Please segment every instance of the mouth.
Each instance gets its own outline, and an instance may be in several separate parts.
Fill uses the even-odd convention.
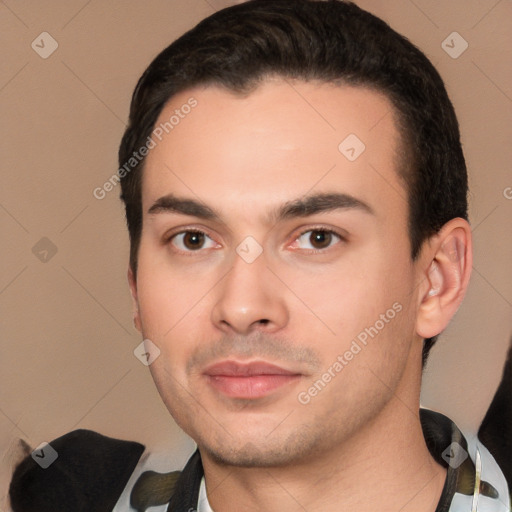
[[[259,361],[255,361],[247,363],[242,363],[234,361],[225,361],[211,365],[206,368],[203,373],[211,387],[225,395],[232,398],[245,399],[255,399],[264,397],[276,391],[286,385],[296,381],[301,378],[302,374],[294,371],[291,371],[270,363]]]

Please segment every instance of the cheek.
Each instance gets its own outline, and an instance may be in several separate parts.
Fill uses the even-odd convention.
[[[302,328],[301,338],[312,344],[323,362],[324,370],[330,368],[342,355],[345,375],[338,382],[372,378],[363,369],[369,366],[386,374],[391,373],[399,374],[408,354],[408,347],[414,335],[414,313],[411,309],[411,289],[413,285],[413,276],[411,264],[405,257],[399,265],[396,258],[386,257],[382,250],[378,252],[369,251],[369,256],[347,257],[342,263],[315,274],[299,273],[289,269],[288,282],[294,283],[293,292],[307,305],[308,311],[300,301],[295,301],[294,311],[295,325]],[[376,258],[371,254],[380,254]]]
[[[138,268],[137,288],[139,308],[143,329],[146,336],[160,339],[169,334],[183,323],[191,324],[190,317],[196,308],[204,292],[204,288],[208,283],[188,275],[179,269],[169,264],[169,260],[164,249],[152,250],[141,245]]]
[[[359,329],[372,324],[396,302],[402,304],[409,293],[413,284],[412,266],[405,260],[399,264],[396,259],[386,255],[382,248],[370,249],[364,252],[354,252],[343,257],[335,263],[310,269],[301,269],[290,266],[281,268],[279,272],[284,282],[291,283],[293,291],[297,299],[297,313],[307,310],[325,323],[325,327],[337,334],[354,335],[353,329]]]
[[[166,261],[159,262],[158,258],[143,257],[139,259],[138,280],[138,300],[143,336],[154,342],[159,348],[162,356],[150,366],[153,374],[162,373],[162,366],[174,374],[183,376],[186,361],[195,348],[199,345],[212,342],[213,336],[211,318],[211,296],[208,292],[213,289],[216,281],[214,272],[200,276],[196,274],[190,275],[173,267]]]

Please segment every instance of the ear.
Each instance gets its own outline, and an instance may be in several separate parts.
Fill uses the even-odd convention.
[[[138,301],[137,289],[137,285],[136,278],[131,266],[129,266],[127,275],[131,294],[132,300],[133,309],[134,325],[136,329],[140,332],[142,332],[141,322]]]
[[[467,221],[461,218],[454,218],[444,225],[440,232],[431,238],[426,246],[421,258],[422,280],[419,286],[419,308],[416,323],[416,332],[423,338],[430,338],[436,336],[444,330],[458,309],[467,289],[472,267],[472,243],[471,230]]]

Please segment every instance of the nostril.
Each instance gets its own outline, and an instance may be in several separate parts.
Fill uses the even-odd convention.
[[[269,320],[267,319],[262,319],[258,321],[260,324],[264,324],[265,325],[269,323]]]

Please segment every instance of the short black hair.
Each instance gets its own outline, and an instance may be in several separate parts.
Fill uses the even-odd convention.
[[[132,158],[134,165],[120,178],[130,240],[130,265],[135,275],[142,227],[142,173],[145,159],[134,160],[132,154],[145,145],[165,104],[176,94],[199,85],[216,85],[238,93],[248,93],[268,77],[279,76],[284,78],[368,87],[384,94],[394,106],[394,117],[401,136],[401,162],[397,170],[404,181],[408,195],[409,214],[408,223],[412,260],[417,257],[424,241],[439,231],[446,222],[455,217],[467,218],[467,174],[456,116],[440,75],[422,52],[383,21],[352,3],[339,0],[253,0],[217,11],[179,38],[157,56],[139,79],[132,98],[128,125],[119,148],[119,170]],[[424,365],[436,337],[424,341],[423,356]]]

